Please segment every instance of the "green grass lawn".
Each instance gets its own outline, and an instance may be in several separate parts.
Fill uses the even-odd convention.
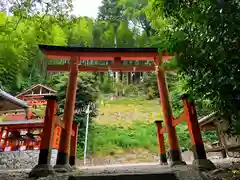
[[[158,100],[147,100],[140,98],[124,98],[116,100],[104,100],[100,103],[99,108],[99,113],[98,117],[94,120],[91,129],[90,138],[92,146],[92,151],[95,156],[118,155],[122,155],[126,152],[134,150],[146,151],[152,153],[157,153],[157,147],[156,128],[154,122],[156,120],[162,119],[161,107]],[[189,138],[188,134],[185,130],[184,132],[185,122],[177,127],[178,135],[180,139],[180,145],[183,147],[189,147]]]

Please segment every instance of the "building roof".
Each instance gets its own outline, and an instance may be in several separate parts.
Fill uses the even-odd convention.
[[[8,111],[20,109],[27,109],[28,107],[27,103],[26,102],[19,99],[7,93],[0,89],[0,111]]]
[[[214,112],[210,114],[206,116],[205,116],[202,118],[198,120],[199,125],[202,126],[206,124],[210,123],[218,119],[219,117],[217,113],[215,112]]]
[[[199,119],[198,120],[199,125],[201,130],[204,131],[214,130],[216,127],[215,123],[216,121],[220,121],[221,117],[217,114],[219,113],[214,112],[210,114]],[[188,130],[188,126],[186,126],[185,129],[186,132]]]
[[[27,124],[42,123],[45,121],[42,119],[32,119],[30,120],[21,120],[7,121],[0,122],[0,126],[10,125],[14,125]]]
[[[54,90],[53,89],[48,87],[41,84],[37,84],[33,86],[28,89],[27,89],[24,91],[18,94],[16,97],[19,97],[25,94],[30,91],[35,89],[41,87],[47,90],[52,92],[54,94],[58,91]]]
[[[8,126],[6,127],[10,128],[25,128],[34,127],[39,128],[44,126],[44,119],[32,119],[30,120],[18,120],[6,121],[0,122],[0,127]]]

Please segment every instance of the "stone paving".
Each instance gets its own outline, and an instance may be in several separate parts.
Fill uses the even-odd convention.
[[[72,180],[77,179],[82,179],[80,180],[89,179],[102,179],[103,176],[105,180],[106,179],[118,175],[124,175],[125,179],[126,177],[136,179],[140,177],[146,179],[146,175],[151,179],[167,177],[166,174],[173,174],[177,177],[173,180],[239,180],[240,176],[238,176],[223,170],[224,169],[219,169],[209,172],[205,172],[201,173],[195,170],[190,166],[178,166],[171,168],[168,166],[161,166],[155,163],[154,165],[153,163],[149,164],[145,163],[145,164],[121,165],[109,166],[87,167],[81,167],[77,168],[74,172],[63,174],[57,174],[47,177],[37,179],[40,180],[70,180],[69,177],[72,177]],[[0,180],[24,180],[28,179],[30,180],[34,180],[34,178],[28,178],[29,169],[25,170],[0,170]],[[133,177],[134,174],[138,176]],[[113,178],[116,179],[118,178]]]

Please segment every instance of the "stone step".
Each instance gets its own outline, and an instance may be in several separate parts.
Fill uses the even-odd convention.
[[[162,173],[158,174],[133,174],[115,175],[105,175],[87,176],[79,176],[73,177],[75,176],[70,176],[68,180],[103,180],[166,180],[180,180],[172,173]]]

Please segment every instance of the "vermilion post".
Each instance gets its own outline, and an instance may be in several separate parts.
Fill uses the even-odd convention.
[[[167,164],[167,159],[165,145],[164,140],[164,136],[162,132],[161,134],[162,124],[163,121],[155,121],[156,125],[156,129],[158,142],[158,147],[160,158],[160,163],[163,164]]]
[[[187,95],[186,94],[182,96],[182,98],[184,106],[184,110],[185,116],[187,120],[190,137],[193,151],[194,157],[194,159],[206,159],[206,153],[204,147],[203,140],[202,140],[200,128],[198,123],[196,111],[194,103],[190,101]]]
[[[74,112],[76,96],[77,85],[78,73],[78,62],[79,58],[77,57],[72,57],[70,65],[70,70],[68,84],[64,109],[64,114],[63,118],[64,122],[64,129],[62,130],[60,144],[58,153],[57,158],[57,160],[55,168],[59,168],[59,171],[70,171],[69,158],[70,143],[71,137],[72,125],[74,116]]]
[[[26,142],[26,149],[29,150],[30,150],[30,149],[29,145],[30,141],[28,138],[25,142]],[[27,129],[28,134],[29,133],[29,129]]]
[[[169,98],[168,89],[165,78],[165,76],[163,67],[161,67],[162,61],[162,57],[157,56],[155,60],[156,65],[156,71],[158,87],[160,96],[160,100],[163,114],[166,132],[167,132],[168,139],[169,151],[170,158],[172,162],[172,165],[179,164],[185,164],[182,160],[181,154],[179,146],[178,139],[176,134],[176,130],[173,124],[173,116]]]
[[[37,165],[34,167],[29,175],[31,177],[43,177],[48,176],[48,175],[53,173],[54,170],[53,169],[50,163],[52,151],[52,149],[53,133],[55,124],[56,108],[57,106],[56,101],[56,97],[54,96],[49,96],[51,97],[47,97],[48,99],[45,114],[43,131],[41,140],[39,157],[38,161],[38,165]]]
[[[3,128],[0,128],[0,145],[1,143],[3,131]]]
[[[201,135],[201,133],[197,118],[196,110],[195,107],[194,102],[189,99],[188,95],[183,95],[182,98],[184,106],[184,111],[186,119],[187,119],[189,132],[192,146],[192,150],[194,155],[194,159],[193,164],[192,162],[193,167],[197,168],[201,170],[212,170],[216,168],[216,167],[211,161],[207,159],[205,150],[203,142]]]
[[[9,130],[6,130],[6,134],[4,140],[4,149],[6,147],[7,143],[8,139],[7,141],[7,137],[9,136]]]
[[[52,145],[54,126],[54,122],[56,114],[56,108],[57,106],[56,101],[56,97],[54,96],[52,97],[47,97],[49,98],[47,102],[46,111],[44,122],[43,132],[42,134],[42,138],[40,146],[40,152],[39,157],[38,164],[50,164],[51,155],[52,149]]]
[[[71,138],[70,154],[69,163],[72,166],[74,166],[76,161],[76,156],[77,146],[78,130],[78,124],[74,123],[72,125],[72,130],[73,132]]]

